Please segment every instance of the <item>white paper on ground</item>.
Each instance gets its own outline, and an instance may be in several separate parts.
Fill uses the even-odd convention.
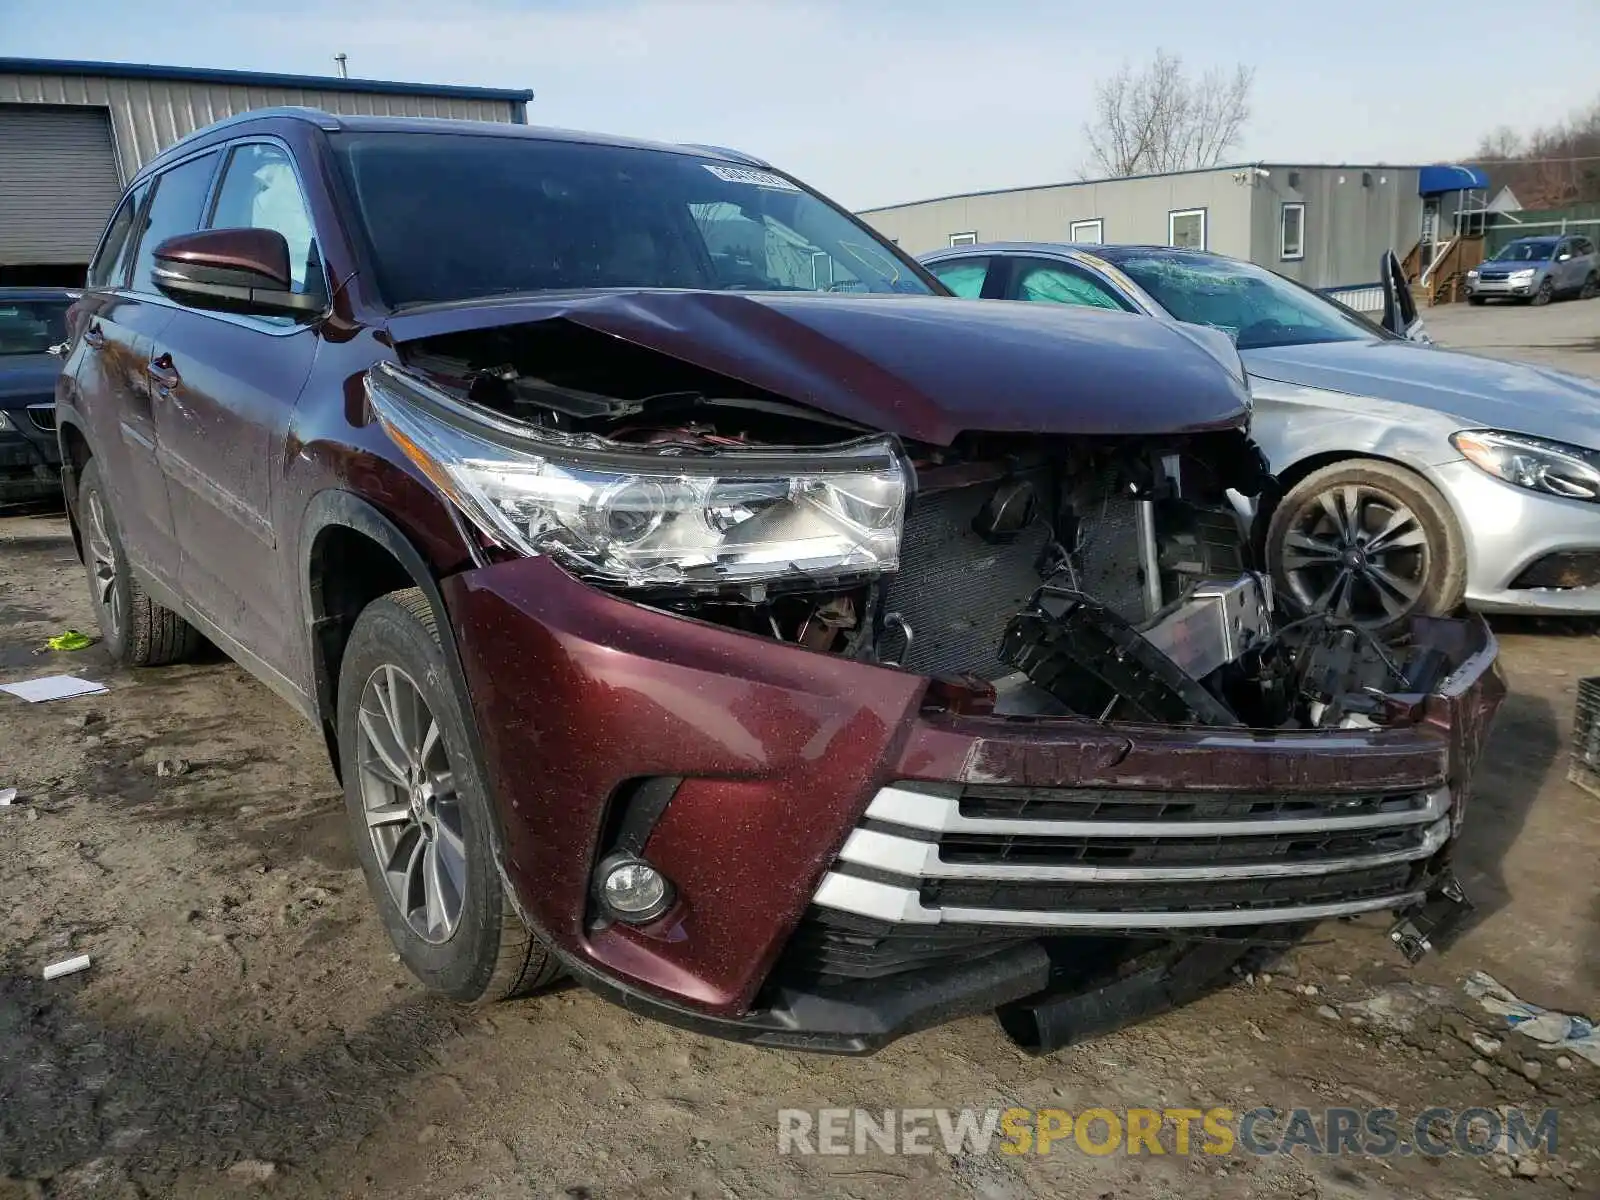
[[[14,787],[8,787],[4,788],[0,788],[0,806],[9,806],[13,804],[18,795],[18,790]]]
[[[87,970],[91,965],[90,955],[84,954],[45,966],[43,973],[43,979],[49,980]]]
[[[31,703],[105,693],[108,689],[102,684],[68,675],[55,675],[0,686],[0,690],[16,696]]]

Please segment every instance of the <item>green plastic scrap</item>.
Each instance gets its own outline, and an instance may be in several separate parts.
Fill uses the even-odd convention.
[[[61,634],[47,639],[47,645],[49,649],[63,651],[74,651],[86,648],[92,644],[94,639],[76,630],[68,629]]]

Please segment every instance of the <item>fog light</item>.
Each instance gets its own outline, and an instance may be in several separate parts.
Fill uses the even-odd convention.
[[[665,876],[647,862],[630,856],[615,856],[602,863],[598,874],[600,899],[613,916],[620,920],[631,923],[643,923],[655,919],[669,908],[673,900],[673,889]]]

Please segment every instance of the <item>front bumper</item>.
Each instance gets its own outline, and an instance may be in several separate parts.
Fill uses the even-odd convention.
[[[7,418],[16,428],[0,430],[0,502],[19,502],[60,496],[61,492],[59,451],[54,430],[53,404],[46,417],[46,406],[35,405],[5,410]]]
[[[1481,277],[1467,280],[1466,289],[1468,295],[1488,297],[1496,296],[1527,297],[1535,290],[1540,281],[1539,277],[1516,281],[1508,279],[1486,279]]]
[[[1600,555],[1600,504],[1552,496],[1502,482],[1462,459],[1434,469],[1433,477],[1459,516],[1467,544],[1468,567],[1466,600],[1478,612],[1582,616],[1600,615],[1600,586],[1532,587],[1520,585],[1532,575],[1529,569],[1557,554]]]
[[[928,678],[809,651],[635,605],[586,587],[545,559],[526,559],[467,572],[443,582],[502,827],[503,869],[524,915],[583,981],[631,1007],[712,1033],[818,1049],[865,1051],[910,1029],[1036,993],[1051,979],[1050,938],[1085,933],[1185,933],[1245,938],[1337,914],[1413,904],[1442,873],[1489,719],[1503,694],[1492,637],[1482,622],[1424,622],[1417,632],[1454,664],[1438,694],[1415,698],[1414,723],[1398,728],[1269,734],[1245,730],[1110,726],[1082,720],[957,715],[930,704]],[[654,925],[636,928],[594,920],[589,880],[637,780],[678,780],[643,844],[643,855],[675,883],[680,903]],[[1289,870],[1245,871],[1264,856]],[[1126,852],[1124,869],[1108,870],[1105,855]]]

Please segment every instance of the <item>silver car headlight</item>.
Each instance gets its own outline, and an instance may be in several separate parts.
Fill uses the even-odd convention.
[[[4,412],[0,412],[0,432],[8,431],[15,428],[9,416]]]
[[[465,403],[388,363],[365,376],[369,405],[391,438],[467,518],[493,541],[527,556],[550,554],[580,577],[615,587],[688,587],[867,577],[897,570],[909,471],[893,438],[875,437],[824,447],[707,449],[683,444],[631,444],[595,436],[538,429]]]
[[[1537,274],[1536,269],[1529,268],[1512,272],[1509,276],[1509,280],[1513,282],[1518,282],[1529,281]]]
[[[1580,447],[1530,436],[1486,430],[1467,430],[1453,434],[1450,440],[1457,450],[1478,468],[1508,483],[1562,497],[1600,502],[1600,453]]]

